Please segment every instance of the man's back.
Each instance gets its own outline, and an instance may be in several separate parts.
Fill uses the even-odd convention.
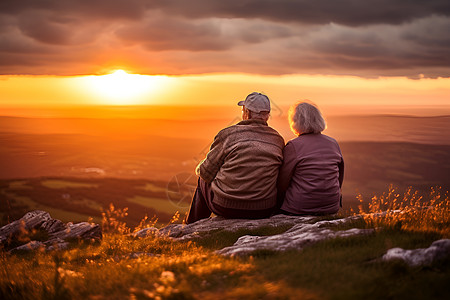
[[[256,219],[269,217],[277,207],[277,180],[279,171],[283,158],[284,141],[277,131],[267,125],[271,110],[270,99],[265,95],[254,91],[243,100],[236,104],[242,107],[242,121],[235,125],[225,128],[217,134],[205,159],[197,166],[196,173],[199,177],[198,182],[186,220],[187,224],[209,217],[211,213],[228,218],[235,218]]]
[[[212,182],[212,189],[216,197],[215,202],[224,207],[236,209],[266,209],[276,205],[276,182],[279,168],[282,162],[282,152],[284,145],[284,141],[277,131],[267,125],[266,121],[255,119],[241,121],[235,125],[226,128],[218,133],[204,163],[199,167],[199,175],[209,182],[208,176],[201,176],[207,173],[206,169],[211,170],[217,165],[216,174],[208,174],[214,176]]]

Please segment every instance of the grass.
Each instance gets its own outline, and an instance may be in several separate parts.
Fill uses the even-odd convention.
[[[277,253],[271,256],[254,260],[259,270],[268,281],[277,280],[285,281],[289,286],[300,286],[309,290],[320,291],[321,297],[332,299],[385,299],[389,298],[400,299],[443,299],[449,295],[446,286],[446,282],[450,277],[448,266],[440,269],[424,268],[410,268],[403,264],[396,262],[388,263],[377,261],[387,250],[393,247],[413,248],[420,247],[427,247],[440,235],[425,233],[416,233],[397,231],[382,231],[370,237],[356,237],[322,242],[306,249],[301,252],[291,251],[281,254]],[[429,284],[438,287],[430,290]]]
[[[426,198],[410,188],[408,188],[402,195],[391,185],[387,192],[379,196],[374,196],[370,202],[366,202],[361,196],[357,196],[360,198],[359,213],[363,216],[367,226],[377,228],[395,228],[412,231],[431,232],[438,232],[450,239],[450,202],[448,192],[443,194],[439,187],[432,187],[429,196]]]
[[[96,184],[91,184],[87,183],[75,182],[64,180],[57,180],[47,179],[49,180],[45,180],[41,181],[41,185],[48,188],[58,189],[73,188],[96,188],[99,186]]]
[[[27,182],[25,181],[13,181],[9,183],[9,189],[31,189],[31,187],[27,186]]]
[[[147,183],[143,186],[136,187],[137,189],[141,189],[146,191],[157,192],[161,192],[165,193],[167,188],[166,187],[164,188],[153,183]]]
[[[9,197],[15,201],[20,205],[24,205],[30,208],[30,210],[42,210],[48,212],[53,218],[61,220],[69,220],[73,222],[80,222],[87,221],[92,218],[95,222],[98,222],[102,219],[96,216],[92,217],[86,214],[83,214],[70,211],[53,207],[39,203],[35,202],[28,197],[21,197],[16,195],[12,193],[6,193]]]
[[[162,199],[149,197],[139,196],[135,196],[133,197],[125,199],[129,202],[135,203],[141,205],[145,207],[152,208],[161,212],[172,214],[175,212],[173,211],[187,212],[189,208],[189,206],[181,206],[177,205],[172,202],[167,200],[168,199]]]
[[[180,208],[167,199],[166,186],[164,182],[133,179],[101,178],[94,179],[61,177],[62,178],[53,177],[45,178],[32,178],[21,180],[0,180],[0,212],[3,216],[0,222],[1,227],[11,220],[19,218],[29,211],[35,209],[51,210],[57,214],[52,216],[66,222],[73,221],[86,220],[90,217],[101,219],[101,209],[106,209],[111,202],[117,207],[129,207],[129,215],[127,221],[129,226],[136,226],[145,215],[157,215],[161,221],[169,221],[172,215]],[[74,215],[62,213],[65,211],[87,217],[73,219]],[[140,204],[126,199],[137,199]],[[157,199],[157,204],[151,203],[153,199]],[[159,210],[160,205],[163,211]]]
[[[450,295],[450,259],[440,261],[431,266],[419,267],[410,267],[399,261],[384,262],[379,259],[389,248],[400,247],[405,249],[426,248],[437,239],[448,238],[449,205],[448,196],[434,189],[427,199],[421,198],[408,191],[401,196],[393,190],[373,199],[367,207],[362,205],[359,212],[364,216],[351,224],[361,228],[376,228],[374,234],[323,241],[299,251],[276,252],[272,251],[257,251],[249,255],[237,258],[220,256],[214,251],[233,244],[243,234],[262,235],[272,235],[286,231],[289,226],[275,228],[269,227],[235,232],[215,231],[201,238],[189,241],[176,241],[167,238],[151,236],[143,239],[133,238],[124,234],[133,231],[120,219],[125,218],[128,210],[112,207],[104,213],[104,239],[98,244],[79,243],[73,249],[56,252],[39,252],[12,254],[0,250],[0,299],[222,299],[447,299]],[[155,219],[146,219],[136,229],[157,224]],[[394,217],[394,213],[376,214],[382,211],[392,212],[394,208],[403,212]]]

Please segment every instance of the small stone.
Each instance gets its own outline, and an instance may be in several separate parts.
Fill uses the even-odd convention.
[[[402,260],[407,264],[413,267],[422,266],[428,266],[432,265],[436,261],[444,259],[450,256],[450,239],[442,239],[432,243],[430,247],[426,248],[422,248],[410,250],[406,250],[401,248],[395,248],[389,249],[385,255],[383,255],[382,260],[388,261],[395,260]]]

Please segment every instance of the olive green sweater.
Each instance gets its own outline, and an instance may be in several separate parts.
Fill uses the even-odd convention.
[[[206,157],[197,167],[196,172],[202,179],[211,184],[214,195],[213,202],[228,208],[250,210],[259,210],[271,208],[276,205],[277,192],[276,185],[278,174],[283,158],[282,153],[284,146],[284,140],[278,132],[267,125],[266,121],[255,119],[241,121],[235,125],[222,129],[216,136]]]

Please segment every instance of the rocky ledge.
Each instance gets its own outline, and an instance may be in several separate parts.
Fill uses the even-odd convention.
[[[257,250],[284,251],[289,250],[298,250],[323,240],[335,238],[372,234],[374,229],[366,229],[352,228],[351,223],[361,217],[357,216],[328,220],[318,217],[307,217],[276,215],[270,218],[257,220],[235,219],[227,219],[219,217],[208,218],[188,225],[182,224],[172,224],[159,229],[154,227],[146,228],[130,235],[136,238],[142,238],[150,236],[168,238],[175,240],[200,239],[223,231],[236,232],[242,230],[243,235],[231,246],[215,251],[219,254],[229,256],[247,255]],[[52,219],[48,213],[43,211],[31,211],[20,219],[0,228],[0,245],[11,251],[26,250],[41,248],[50,250],[67,248],[71,240],[97,241],[102,239],[102,233],[99,225],[83,222],[75,224],[69,223],[65,224],[59,220]],[[406,250],[399,248],[391,249],[380,259],[384,261],[401,260],[411,266],[428,266],[438,261],[448,259],[450,255],[450,239],[442,239],[434,242],[429,248]],[[266,228],[279,228],[281,233],[268,236],[262,236],[248,235],[251,231]],[[33,231],[44,232],[45,240],[32,240]],[[26,243],[17,243],[25,237],[30,237]],[[351,228],[340,230],[342,227]]]
[[[234,245],[218,250],[217,253],[231,256],[248,254],[256,250],[264,250],[283,251],[293,249],[299,250],[306,246],[323,240],[332,238],[368,234],[372,233],[374,229],[360,229],[354,228],[346,230],[336,230],[336,226],[340,224],[344,224],[354,220],[359,217],[350,217],[332,220],[322,220],[318,217],[275,215],[270,218],[257,220],[235,219],[226,219],[219,217],[208,218],[188,225],[176,224],[169,225],[161,229],[151,228],[147,228],[132,234],[135,237],[144,237],[150,234],[169,237],[178,240],[201,238],[220,231],[229,231],[234,232],[245,229],[247,231],[260,228],[275,227],[284,227],[291,228],[280,234],[265,236],[244,235],[239,238]]]
[[[36,210],[26,214],[20,219],[6,225],[0,228],[0,245],[11,251],[29,250],[43,248],[47,250],[62,249],[66,249],[71,241],[75,240],[94,241],[101,240],[102,236],[101,228],[98,224],[94,224],[86,222],[82,222],[74,224],[70,222],[66,224],[59,220],[51,218],[50,214],[44,211]],[[41,233],[39,240],[32,240],[36,232]]]
[[[349,223],[362,216],[354,216],[332,220],[324,220],[318,217],[307,217],[276,215],[270,218],[258,220],[226,219],[219,217],[208,218],[188,225],[178,224],[172,224],[159,229],[153,227],[144,229],[131,235],[135,237],[145,237],[150,235],[167,237],[177,240],[182,240],[200,238],[222,231],[236,232],[240,230],[249,231],[260,228],[275,227],[285,227],[289,228],[283,233],[267,236],[243,235],[231,246],[215,251],[219,254],[229,256],[236,256],[249,254],[256,250],[284,251],[289,250],[300,250],[317,242],[327,239],[371,234],[375,230],[354,228],[343,230],[338,230],[338,225],[348,224],[345,227],[351,227]],[[385,261],[394,260],[401,260],[412,266],[425,266],[430,265],[437,261],[448,258],[450,254],[450,239],[442,239],[434,242],[429,248],[406,250],[398,248],[390,249],[381,259]]]

